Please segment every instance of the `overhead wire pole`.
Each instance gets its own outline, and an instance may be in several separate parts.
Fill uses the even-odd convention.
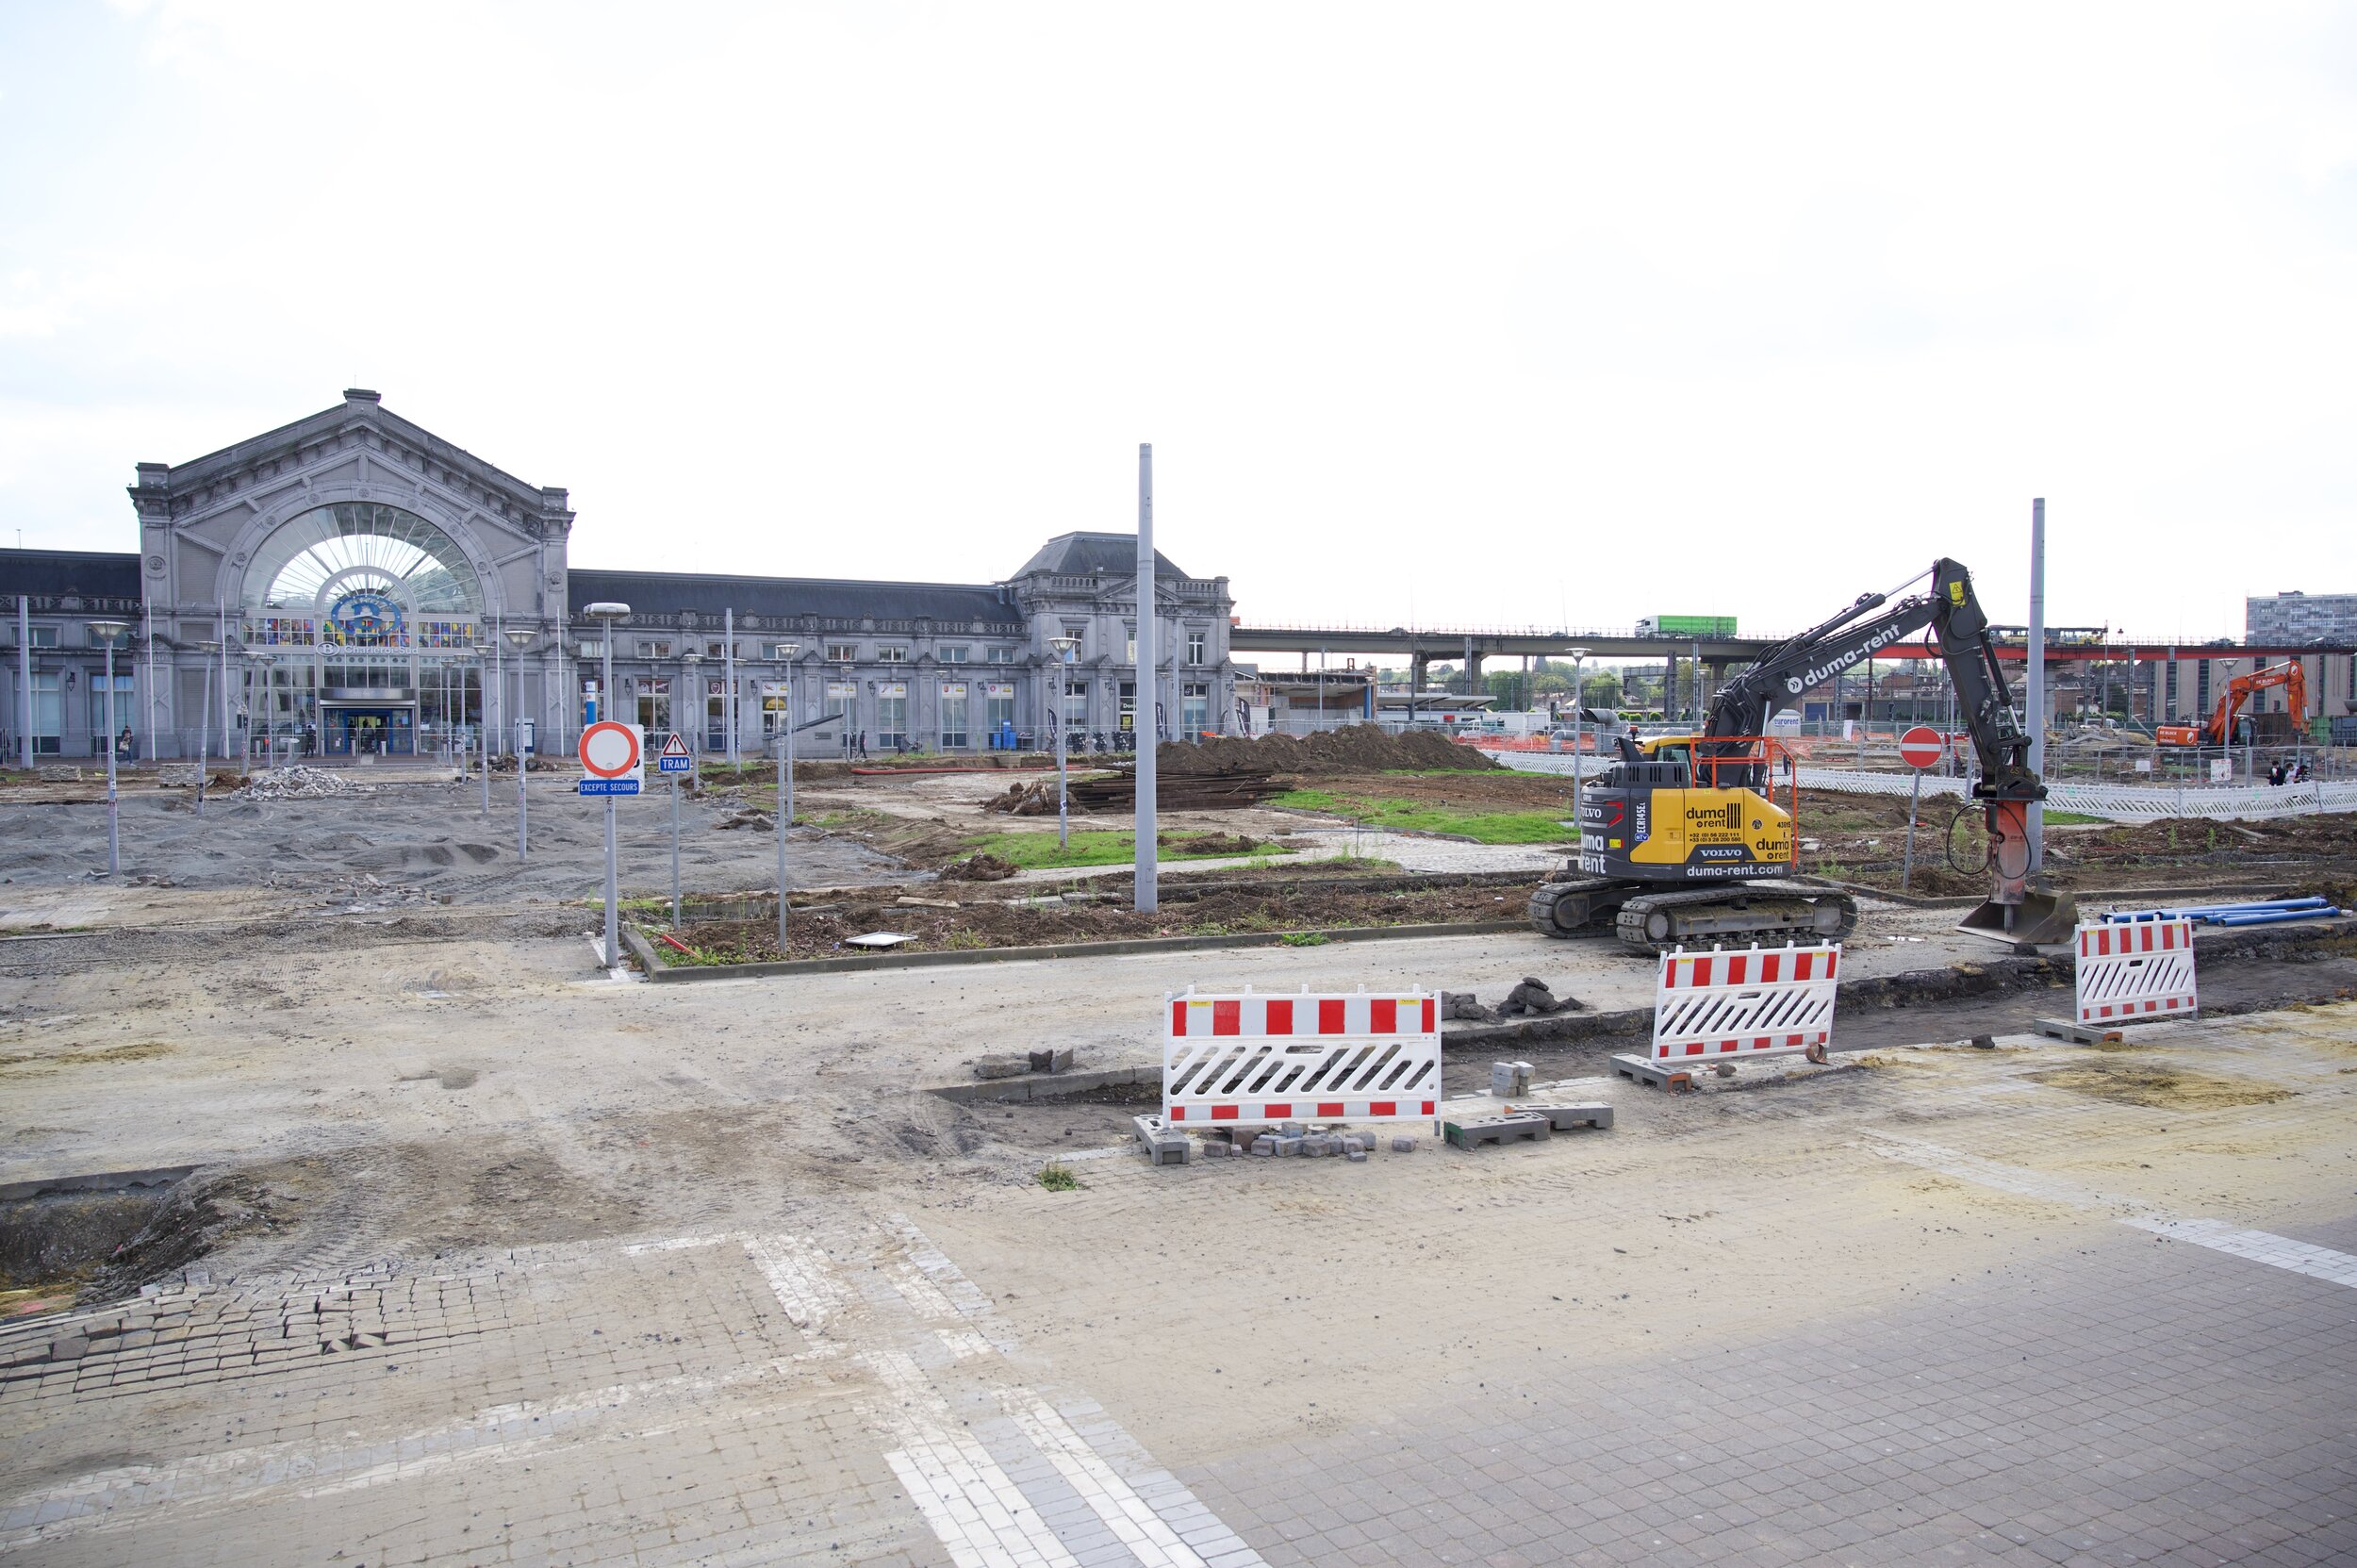
[[[1152,526],[1152,444],[1140,443],[1139,474],[1135,661],[1138,706],[1133,719],[1137,747],[1134,779],[1134,907],[1137,913],[1155,913],[1158,907],[1156,807],[1156,741],[1153,734],[1156,613],[1154,549]]]
[[[2029,613],[2027,635],[2027,688],[2024,704],[2025,728],[2030,740],[2029,767],[2041,780],[2046,771],[2045,610],[2044,568],[2045,541],[2045,510],[2042,497],[2033,501]],[[2031,801],[2024,812],[2029,853],[2027,875],[2036,876],[2043,867],[2043,834],[2042,802]]]

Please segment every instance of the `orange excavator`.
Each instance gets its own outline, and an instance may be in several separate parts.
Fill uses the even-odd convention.
[[[2297,659],[2232,679],[2210,718],[2205,723],[2156,726],[2155,736],[2160,746],[2189,748],[2244,743],[2252,737],[2236,735],[2237,716],[2253,694],[2279,686],[2286,687],[2286,708],[2294,728],[2304,722],[2307,707],[2304,668]]]

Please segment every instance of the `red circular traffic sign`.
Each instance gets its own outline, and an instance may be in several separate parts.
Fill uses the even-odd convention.
[[[594,778],[616,779],[639,771],[641,764],[641,743],[635,727],[608,719],[589,725],[582,733],[579,743],[579,756],[585,774]]]
[[[1936,765],[1940,759],[1945,749],[1945,741],[1940,733],[1927,726],[1917,725],[1902,734],[1899,744],[1901,757],[1909,767],[1920,769]]]

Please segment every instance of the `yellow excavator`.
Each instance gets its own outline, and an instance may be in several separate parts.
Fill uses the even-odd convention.
[[[1856,901],[1842,890],[1793,879],[1798,851],[1788,760],[1765,734],[1769,719],[1806,692],[1904,639],[1931,630],[1949,671],[1979,766],[1971,793],[1984,808],[1994,883],[1991,895],[1959,928],[2019,945],[2066,941],[2078,917],[2074,900],[2031,884],[2028,809],[2048,792],[2030,762],[2031,741],[2016,713],[1967,569],[1943,558],[1928,571],[1929,587],[1913,595],[1867,594],[1837,616],[1772,649],[1716,692],[1702,734],[1640,738],[1601,715],[1615,758],[1578,797],[1579,859],[1532,892],[1527,910],[1534,928],[1550,936],[1569,936],[1610,923],[1623,945],[1648,953],[1715,942],[1840,940],[1857,924]]]

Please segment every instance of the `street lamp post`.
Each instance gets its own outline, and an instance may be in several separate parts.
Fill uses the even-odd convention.
[[[515,745],[518,766],[518,841],[519,865],[528,858],[528,801],[526,784],[530,759],[524,743],[519,720],[518,725]],[[536,638],[536,633],[528,627],[504,630],[505,640],[519,652],[519,707],[522,672],[520,658]]]
[[[1050,646],[1056,655],[1057,671],[1054,682],[1052,719],[1057,738],[1059,850],[1068,848],[1067,744],[1066,734],[1068,668],[1076,657],[1080,639],[1070,636],[1050,638]]]
[[[214,640],[203,640],[196,645],[205,655],[203,694],[200,705],[200,740],[195,803],[195,815],[200,820],[204,815],[205,793],[209,758],[209,715],[213,656],[221,651],[222,643]]]
[[[490,804],[490,774],[489,752],[491,701],[490,681],[494,645],[486,640],[470,645],[477,660],[479,702],[478,752],[482,767],[482,795],[481,815],[487,817]]]
[[[793,815],[793,783],[796,714],[794,662],[801,650],[798,641],[777,643],[774,652],[784,670],[787,694],[779,763],[776,828],[778,900],[778,946],[781,961],[789,955],[787,941],[788,904],[786,880],[786,832]]]
[[[604,929],[606,964],[609,969],[619,970],[621,964],[618,937],[618,888],[615,797],[604,797],[605,900]],[[601,601],[587,605],[583,613],[601,623],[602,673],[600,694],[602,718],[611,718],[612,645],[615,623],[630,615],[629,604]]]
[[[113,657],[115,641],[128,631],[127,622],[101,620],[88,623],[90,635],[102,638],[104,645],[106,697],[106,718],[107,837],[108,872],[111,876],[120,872],[115,690]]]
[[[689,747],[691,764],[690,784],[700,783],[700,756],[708,737],[708,695],[700,670],[705,655],[691,647],[682,653],[684,689],[673,704],[673,732],[683,735]],[[685,719],[682,719],[683,698],[685,703]]]

